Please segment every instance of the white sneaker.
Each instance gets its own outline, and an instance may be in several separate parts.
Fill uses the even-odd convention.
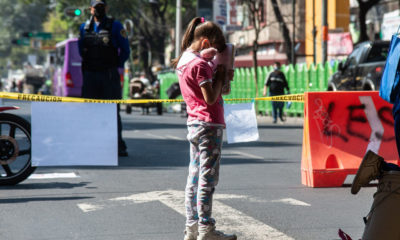
[[[237,236],[236,235],[232,235],[224,234],[223,232],[219,231],[217,231],[214,225],[208,225],[205,227],[200,227],[199,230],[199,235],[197,239],[198,240],[236,240],[237,238]]]
[[[190,226],[186,226],[186,228],[184,232],[185,234],[184,240],[197,240],[198,232],[198,224],[193,224],[195,225],[188,227]]]

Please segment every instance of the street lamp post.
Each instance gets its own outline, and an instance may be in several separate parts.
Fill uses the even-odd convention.
[[[179,57],[180,53],[181,32],[181,19],[181,0],[177,0],[176,5],[176,35],[175,40],[176,38],[175,47],[175,56],[176,58]]]
[[[295,30],[296,30],[295,26],[296,12],[295,13],[296,0],[292,0],[292,40],[291,49],[292,47],[291,56],[291,60],[292,64],[295,64]]]
[[[322,13],[322,62],[324,65],[327,60],[327,51],[328,45],[327,47],[328,35],[328,31],[327,12],[327,0],[323,0],[322,2],[323,6]]]
[[[315,0],[313,0],[313,61],[315,65],[316,63],[316,36],[317,34],[315,22]]]

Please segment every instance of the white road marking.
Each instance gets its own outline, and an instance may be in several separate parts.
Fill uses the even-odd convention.
[[[27,179],[51,179],[68,178],[78,178],[80,177],[73,172],[70,173],[53,173],[37,174],[33,174]]]
[[[218,227],[223,231],[231,233],[236,233],[239,235],[238,239],[244,239],[261,240],[268,239],[285,240],[294,239],[260,221],[248,216],[241,212],[231,207],[224,204],[219,201],[214,201],[213,215],[214,215],[216,219],[222,219],[217,223]]]
[[[146,133],[147,136],[157,139],[162,139],[163,140],[168,139],[166,137],[153,134],[149,133]]]
[[[311,205],[307,203],[296,199],[290,198],[286,198],[275,200],[268,200],[251,197],[244,195],[224,194],[215,194],[215,196],[213,197],[215,200],[228,199],[244,199],[247,201],[257,203],[266,203],[270,202],[275,203],[280,203],[297,206],[311,206]]]
[[[186,139],[182,138],[176,136],[170,135],[166,135],[167,138],[175,140],[183,141]]]
[[[82,204],[78,204],[78,206],[82,211],[86,213],[87,212],[89,212],[103,209],[104,206],[102,205],[96,205],[85,203],[80,203]]]
[[[310,204],[303,202],[302,201],[291,198],[283,198],[285,199],[274,200],[270,202],[278,202],[287,204],[291,205],[300,206],[311,206]]]
[[[223,154],[233,154],[242,156],[246,158],[257,159],[264,159],[264,157],[259,156],[251,154],[238,151],[226,151],[228,152],[223,152]]]
[[[263,240],[266,239],[289,240],[294,239],[267,225],[262,222],[244,214],[243,213],[217,200],[224,198],[230,199],[234,198],[241,199],[248,197],[242,195],[216,194],[213,203],[215,207],[213,210],[213,214],[218,220],[218,228],[223,231],[237,233],[241,239]],[[166,191],[158,191],[135,194],[129,196],[110,199],[109,202],[103,202],[99,204],[92,204],[86,203],[78,204],[78,207],[84,212],[89,212],[98,210],[112,206],[120,206],[122,202],[133,203],[137,204],[155,201],[159,201],[184,216],[186,215],[184,204],[184,191],[168,190]]]
[[[217,200],[226,199],[248,199],[249,197],[244,195],[228,194],[215,194],[213,197],[213,199]]]

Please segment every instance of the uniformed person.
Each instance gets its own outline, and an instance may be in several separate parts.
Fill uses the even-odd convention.
[[[268,87],[269,89],[269,95],[272,96],[284,95],[284,89],[286,88],[288,93],[290,92],[289,87],[286,78],[284,74],[280,69],[281,65],[279,62],[275,62],[274,67],[274,71],[270,73],[265,82],[264,87],[263,95],[266,96]],[[279,102],[273,101],[272,103],[272,107],[273,123],[277,123],[277,120],[278,114],[281,121],[286,121],[283,117],[283,112],[284,102]]]
[[[130,53],[129,44],[126,32],[120,22],[106,16],[107,5],[105,0],[91,0],[91,18],[87,22],[82,24],[80,28],[79,51],[82,58],[82,70],[83,76],[82,97],[96,99],[122,99],[122,92],[118,68],[123,68],[125,62],[128,58]],[[122,138],[122,126],[119,111],[119,104],[118,106],[118,150],[119,156],[128,156],[126,149],[126,145]]]

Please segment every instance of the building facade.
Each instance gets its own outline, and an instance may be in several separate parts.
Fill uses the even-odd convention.
[[[323,40],[323,23],[322,8],[323,10],[322,0],[306,0],[305,7],[307,13],[305,16],[306,27],[305,28],[305,42],[306,47],[305,51],[307,56],[306,59],[307,64],[316,63],[321,63],[323,59],[323,50],[322,46]],[[350,13],[350,9],[349,0],[327,0],[327,13],[328,35],[329,37],[329,33],[345,33],[349,32]],[[333,57],[341,57],[339,56],[328,56],[328,60]],[[330,46],[335,48],[337,46]],[[348,50],[351,52],[352,48]]]
[[[289,30],[291,39],[293,35],[293,28],[295,31],[295,44],[297,51],[297,62],[304,62],[305,38],[305,0],[278,0],[279,9],[284,20],[283,23],[277,21],[272,4],[270,0],[264,0],[262,4],[262,20],[260,24],[261,28],[258,40],[258,50],[257,57],[259,66],[271,65],[276,61],[287,63],[288,59],[286,55],[284,42],[285,40],[282,34],[282,25],[285,24]],[[242,26],[241,30],[228,32],[228,41],[234,43],[237,48],[237,56],[235,60],[237,67],[248,67],[253,66],[253,57],[252,48],[256,35],[253,27],[251,24],[251,12],[247,9],[245,4],[237,6],[237,25]],[[293,6],[295,13],[295,23],[293,27]]]

